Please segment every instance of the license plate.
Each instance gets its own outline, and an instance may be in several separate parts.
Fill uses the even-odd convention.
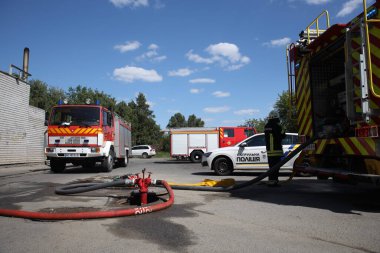
[[[68,153],[64,155],[66,156],[64,157],[78,157],[81,155],[77,153]]]

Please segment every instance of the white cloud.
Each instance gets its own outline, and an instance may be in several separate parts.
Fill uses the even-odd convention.
[[[328,3],[330,0],[306,0],[306,2],[307,4],[316,5]]]
[[[219,57],[221,56],[225,57],[230,60],[228,61],[234,62],[238,62],[241,58],[242,57],[239,51],[239,49],[235,44],[227,43],[217,43],[219,44],[214,44],[209,46],[206,50],[209,53],[213,56],[215,57]]]
[[[113,77],[118,80],[126,82],[131,83],[138,80],[148,82],[161,82],[163,78],[154,70],[147,70],[142,68],[129,66],[127,64],[127,66],[120,68],[116,68],[113,72]]]
[[[119,8],[122,8],[128,6],[133,7],[148,6],[149,4],[148,0],[110,0],[111,3],[115,6]]]
[[[159,46],[155,44],[150,44],[147,49],[149,50],[136,58],[138,61],[142,61],[146,59],[150,60],[152,62],[160,62],[168,58],[164,55],[159,55],[159,53],[157,51],[159,50]]]
[[[209,113],[220,113],[229,111],[231,109],[227,106],[223,106],[221,107],[207,107],[203,109],[204,112]]]
[[[140,42],[136,41],[132,41],[132,42],[127,41],[125,44],[117,45],[114,46],[115,51],[116,50],[118,50],[122,53],[129,52],[127,51],[132,51],[137,49],[141,46]]]
[[[211,64],[215,62],[213,60],[208,58],[204,58],[198,55],[199,54],[195,54],[194,55],[193,50],[190,50],[186,55],[188,59],[188,60],[192,61],[196,63],[202,63]]]
[[[216,91],[212,93],[213,96],[214,94],[214,96],[219,98],[228,97],[230,96],[230,93],[228,92],[218,91]]]
[[[207,57],[203,57],[197,54],[193,53],[193,50],[190,50],[186,55],[189,60],[198,63],[212,64],[217,63],[221,66],[226,70],[236,70],[242,67],[250,62],[250,57],[241,55],[240,51],[237,45],[231,43],[227,43],[223,42],[224,43],[213,44],[209,45],[205,50],[209,56]]]
[[[152,58],[151,61],[156,62],[160,62],[167,59],[167,56],[163,55],[164,56],[160,56]]]
[[[204,78],[200,78],[198,79],[194,79],[188,81],[191,83],[215,83],[215,80],[214,79]]]
[[[200,89],[192,88],[194,89],[190,89],[190,93],[194,94],[198,94],[202,92],[202,90]]]
[[[261,111],[257,109],[241,109],[243,110],[234,111],[234,114],[239,115],[244,115],[251,116]]]
[[[149,45],[148,48],[150,50],[154,50],[154,51],[159,49],[159,46],[153,43]]]
[[[290,38],[286,37],[283,38],[274,40],[269,41],[271,42],[266,42],[262,44],[265,46],[274,47],[278,47],[285,46],[289,44],[290,44],[291,40]]]
[[[362,0],[351,0],[349,1],[344,3],[341,10],[338,12],[337,17],[342,17],[346,16],[350,14],[362,4]]]
[[[181,68],[181,69],[169,71],[168,74],[170,76],[180,76],[182,77],[191,75],[194,71],[187,68]]]

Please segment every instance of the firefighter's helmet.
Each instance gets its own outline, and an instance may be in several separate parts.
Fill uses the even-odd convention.
[[[279,118],[279,113],[275,111],[271,111],[269,114],[268,119],[279,119],[280,117]]]

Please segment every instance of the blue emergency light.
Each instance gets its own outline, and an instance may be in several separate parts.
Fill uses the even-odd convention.
[[[370,19],[377,15],[377,8],[375,8],[373,9],[367,13],[367,19]]]

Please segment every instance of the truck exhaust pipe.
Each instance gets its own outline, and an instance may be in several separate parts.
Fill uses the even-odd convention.
[[[27,80],[28,76],[29,62],[29,48],[25,47],[24,49],[23,58],[23,69],[22,78],[23,80]]]

